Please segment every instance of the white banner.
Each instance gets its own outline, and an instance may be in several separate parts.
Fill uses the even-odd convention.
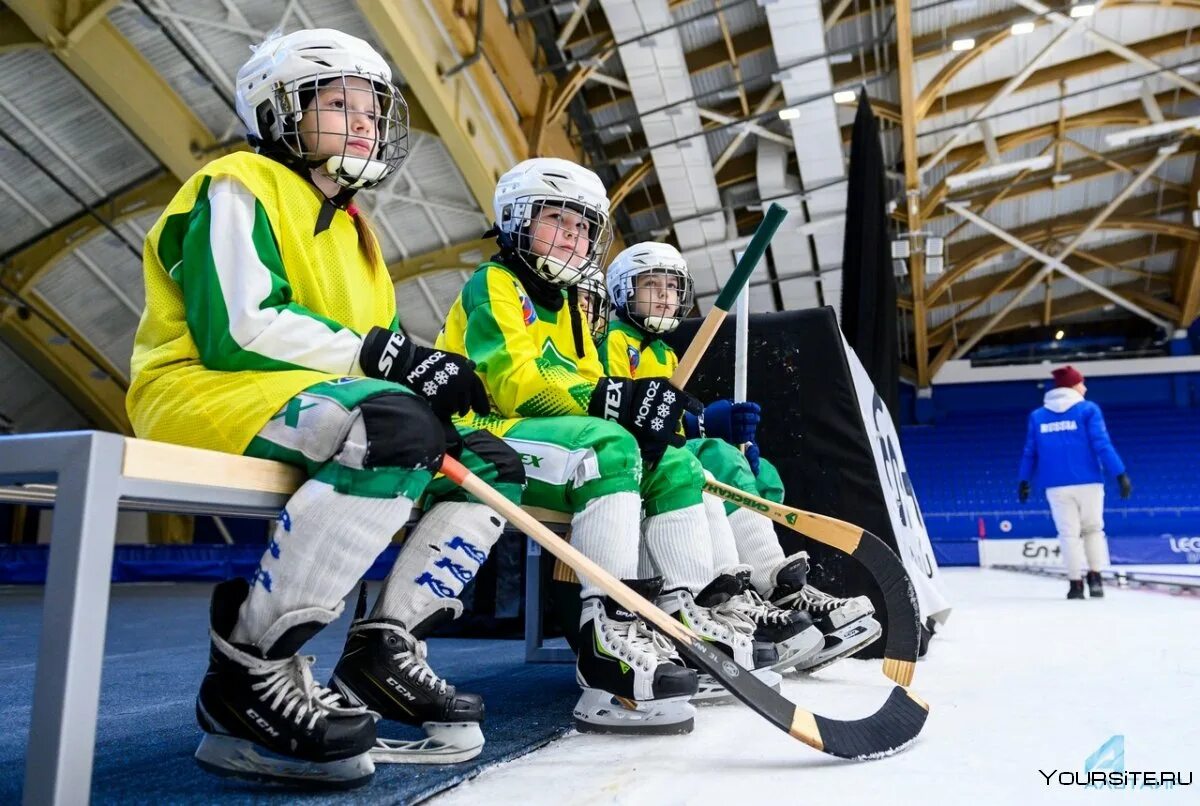
[[[922,619],[932,617],[941,624],[949,617],[951,607],[946,597],[928,535],[903,457],[898,436],[891,416],[856,354],[843,337],[844,351],[850,366],[862,420],[871,445],[878,475],[886,502],[899,554],[912,580],[917,595]]]
[[[1000,565],[1063,568],[1060,545],[1057,538],[1031,538],[1029,539],[981,539],[978,543],[980,566],[987,567]]]

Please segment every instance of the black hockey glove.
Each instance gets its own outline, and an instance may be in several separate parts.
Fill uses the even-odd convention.
[[[1123,500],[1128,500],[1131,495],[1133,487],[1130,477],[1125,473],[1118,475],[1117,480],[1120,487],[1120,498]]]
[[[617,422],[633,434],[639,444],[644,462],[651,467],[660,460],[668,446],[682,446],[686,439],[679,432],[681,416],[685,410],[698,413],[704,409],[697,399],[673,386],[664,378],[633,379],[614,377],[602,377],[591,397],[588,410],[589,415]]]
[[[1031,486],[1028,481],[1020,481],[1018,489],[1018,497],[1021,504],[1027,502],[1030,496]]]
[[[458,354],[430,349],[417,344],[402,334],[374,326],[364,339],[358,360],[364,374],[370,377],[402,384],[425,399],[436,414],[445,421],[453,414],[464,415],[472,410],[481,415],[489,413],[490,408],[485,387],[474,371],[475,363]]]

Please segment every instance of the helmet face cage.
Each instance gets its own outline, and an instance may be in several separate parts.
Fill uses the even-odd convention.
[[[612,233],[607,214],[592,205],[567,197],[551,197],[540,195],[520,197],[502,210],[501,231],[510,234],[513,248],[540,277],[559,286],[577,285],[588,272],[602,263],[612,242]]]
[[[694,305],[694,287],[691,276],[686,269],[670,266],[652,266],[630,274],[624,279],[625,312],[633,322],[649,332],[666,333],[675,330],[682,319],[690,313]]]
[[[595,274],[590,274],[577,284],[579,301],[586,319],[593,341],[600,342],[607,334],[611,308],[611,303],[602,276]]]
[[[409,152],[408,107],[398,88],[381,74],[335,72],[317,74],[276,86],[269,99],[278,126],[271,133],[294,156],[309,164],[321,164],[335,181],[349,188],[368,188],[377,185],[402,165]]]

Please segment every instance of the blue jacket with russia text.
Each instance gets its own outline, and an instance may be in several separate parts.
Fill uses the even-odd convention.
[[[1086,400],[1075,389],[1055,388],[1045,394],[1043,406],[1029,414],[1026,440],[1019,473],[1019,481],[1035,481],[1041,488],[1104,482],[1104,475],[1116,476],[1125,473],[1125,466],[1111,442],[1101,410],[1096,404]]]

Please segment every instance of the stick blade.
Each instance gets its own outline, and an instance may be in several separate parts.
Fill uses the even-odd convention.
[[[842,721],[814,715],[815,724],[822,740],[824,752],[837,757],[855,760],[868,760],[886,757],[900,751],[913,742],[922,730],[928,715],[928,705],[901,686],[895,686],[883,706],[875,713],[863,719]]]
[[[837,720],[811,713],[800,707],[737,665],[722,652],[698,638],[691,637],[686,641],[674,639],[680,655],[710,674],[734,696],[779,728],[802,742],[833,756],[854,760],[869,760],[892,755],[912,743],[923,728],[928,712],[928,705],[902,687],[895,686],[884,705],[875,713],[860,720]]]

